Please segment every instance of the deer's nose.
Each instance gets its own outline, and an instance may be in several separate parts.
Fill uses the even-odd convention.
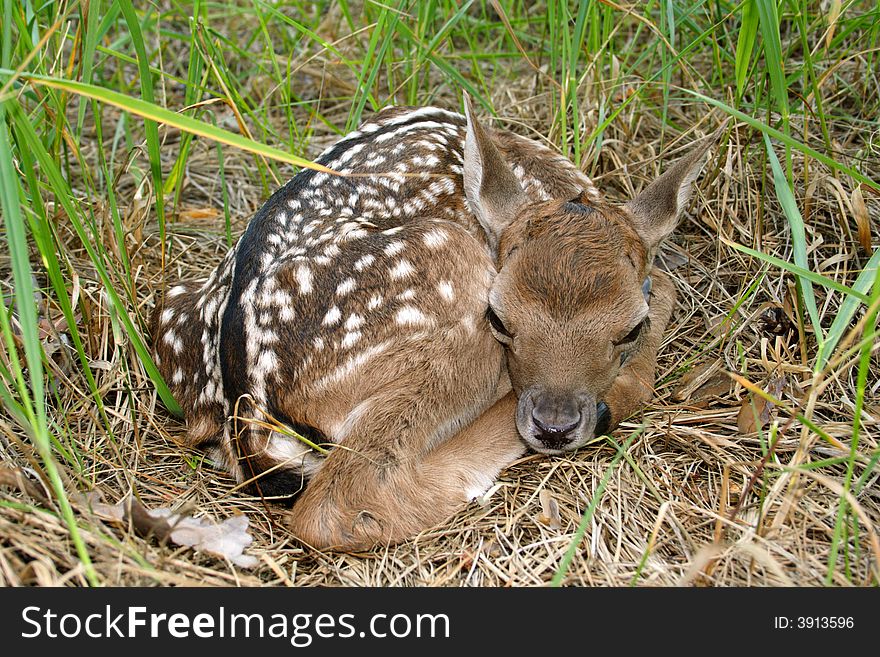
[[[581,412],[573,400],[539,400],[532,409],[532,419],[536,432],[536,437],[550,449],[561,449],[573,439],[572,433],[581,422]]]

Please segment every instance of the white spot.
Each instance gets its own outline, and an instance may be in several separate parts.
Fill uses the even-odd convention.
[[[337,256],[341,253],[341,249],[335,244],[329,244],[324,248],[323,255],[332,258]]]
[[[440,281],[437,286],[438,291],[443,298],[447,301],[453,301],[455,296],[454,289],[450,281]]]
[[[429,323],[429,319],[418,309],[412,306],[404,306],[396,313],[396,320],[399,325],[423,325]]]
[[[318,351],[322,350],[324,346],[324,342],[323,338],[319,337],[315,337],[313,341],[313,345]]]
[[[338,242],[345,242],[351,240],[360,239],[369,235],[368,231],[355,222],[348,222],[341,227],[336,238]]]
[[[338,323],[341,318],[341,312],[339,308],[334,305],[327,313],[324,318],[322,323],[326,326],[330,326]]]
[[[183,380],[184,376],[181,368],[176,368],[172,378],[172,384],[180,384]]]
[[[274,351],[270,350],[265,350],[260,353],[256,366],[257,374],[262,375],[273,372],[277,368],[278,360]]]
[[[333,384],[345,379],[371,359],[387,350],[391,343],[390,340],[376,345],[372,346],[354,355],[343,364],[335,368],[331,373],[319,380],[316,384],[316,390],[323,390]]]
[[[404,202],[403,209],[404,215],[409,216],[414,216],[415,214],[423,209],[425,205],[425,201],[418,198],[414,198]]]
[[[163,337],[164,342],[169,345],[173,345],[177,338],[175,332],[172,330],[168,330]]]
[[[383,301],[383,296],[379,294],[374,294],[368,303],[367,308],[369,310],[373,310],[380,306]]]
[[[336,290],[336,293],[339,297],[347,294],[354,290],[356,283],[355,279],[349,278],[339,284]]]
[[[416,271],[411,264],[406,259],[401,259],[396,264],[389,272],[392,279],[397,280],[408,276],[414,273]]]
[[[361,271],[372,264],[375,260],[375,256],[371,254],[366,254],[360,258],[355,262],[354,267],[356,271]]]
[[[296,269],[295,276],[299,286],[300,294],[307,295],[311,293],[312,289],[312,273],[309,267],[301,263]]]
[[[382,234],[390,236],[395,234],[403,230],[405,226],[396,226],[382,231]]]
[[[412,288],[408,288],[398,295],[397,296],[397,300],[411,300],[415,298],[415,292]]]
[[[161,323],[167,323],[173,318],[174,314],[174,310],[170,308],[163,310],[161,317]]]
[[[274,305],[282,309],[292,304],[292,299],[289,293],[286,290],[280,289],[273,292],[272,297],[272,301]]]
[[[348,317],[345,323],[345,328],[349,331],[353,331],[359,328],[363,323],[363,318],[359,315],[353,314]]]
[[[349,348],[353,345],[360,339],[362,334],[358,330],[353,332],[349,332],[345,334],[340,345],[344,348]]]
[[[288,461],[301,460],[311,449],[294,438],[285,436],[273,431],[266,448],[266,454],[281,461],[288,462]]]
[[[384,248],[384,252],[389,258],[401,252],[405,247],[405,243],[400,240],[396,240],[390,243]]]
[[[178,296],[186,291],[186,287],[183,285],[178,285],[171,289],[168,293],[168,297],[174,297]]]
[[[426,246],[432,249],[438,248],[444,245],[448,241],[449,237],[448,233],[446,231],[439,229],[435,229],[428,232],[423,235],[423,240]]]
[[[284,322],[290,322],[294,320],[296,316],[292,305],[284,305],[279,308],[279,318]]]

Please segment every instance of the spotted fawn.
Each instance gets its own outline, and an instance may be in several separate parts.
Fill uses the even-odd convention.
[[[554,455],[574,450],[643,407],[652,394],[657,351],[676,298],[672,281],[652,264],[660,243],[673,231],[703,162],[706,146],[692,150],[627,204],[610,204],[573,163],[536,141],[479,124],[467,97],[464,115],[433,107],[386,109],[326,150],[316,161],[340,175],[304,169],[269,198],[207,281],[173,286],[152,315],[156,363],[185,412],[188,445],[203,449],[260,496],[293,500],[288,526],[298,539],[317,548],[357,549],[408,538],[447,519],[464,503],[488,490],[501,470],[529,449]]]

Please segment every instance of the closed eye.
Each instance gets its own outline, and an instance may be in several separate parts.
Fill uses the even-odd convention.
[[[624,346],[632,343],[636,341],[645,327],[648,323],[648,318],[645,318],[634,327],[623,337],[613,342],[614,346]]]
[[[508,340],[512,340],[513,337],[504,324],[491,307],[486,310],[486,315],[492,329],[500,336]]]

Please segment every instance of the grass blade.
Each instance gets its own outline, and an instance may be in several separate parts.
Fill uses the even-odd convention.
[[[792,273],[799,277],[833,290],[849,295],[865,304],[869,303],[869,296],[825,276],[778,258],[727,240],[722,240],[730,247]]]
[[[640,427],[628,437],[621,448],[612,438],[608,437],[608,441],[619,449],[617,453],[608,466],[589,504],[585,510],[580,523],[569,545],[551,582],[551,586],[556,587],[560,586],[579,546],[601,498],[617,464],[621,460],[632,443],[643,431],[645,427]]]
[[[743,6],[741,23],[736,47],[735,60],[735,71],[737,94],[737,100],[741,99],[752,58],[758,27],[758,15],[754,0],[746,0]]]
[[[75,231],[88,255],[114,307],[118,309],[125,308],[116,290],[103,258],[99,255],[96,245],[101,240],[88,232],[79,218],[79,213],[74,205],[71,197],[62,195],[57,199],[67,214]],[[57,164],[45,149],[35,132],[27,117],[18,106],[11,104],[7,106],[11,110],[17,126],[26,141],[26,146],[31,150],[54,189],[64,189],[65,182]],[[126,312],[120,312],[120,317],[133,346],[151,379],[156,386],[158,394],[169,411],[180,416],[182,411],[167,387],[153,361],[149,350],[140,335],[138,328]]]
[[[249,152],[283,162],[331,174],[336,172],[323,166],[245,137],[177,113],[137,98],[133,98],[112,90],[75,81],[27,73],[20,76],[32,83],[62,90],[92,98],[119,108],[146,119],[151,120]],[[12,71],[0,68],[0,75],[12,75]]]
[[[777,198],[789,223],[792,239],[792,245],[795,264],[805,270],[810,270],[806,249],[806,236],[804,223],[787,178],[785,177],[768,136],[764,134],[764,139],[773,174],[774,184]],[[821,350],[824,337],[814,293],[809,277],[798,275],[798,283],[802,298],[811,319],[815,335]]]
[[[824,368],[849,325],[859,306],[858,299],[854,296],[848,295],[843,300],[827,333],[824,341],[819,348],[814,370],[818,372]],[[864,294],[869,293],[874,283],[878,278],[878,267],[880,267],[880,250],[876,250],[871,258],[852,286],[852,290]]]
[[[89,583],[95,587],[99,582],[86,546],[80,533],[58,469],[54,460],[47,417],[41,345],[39,341],[38,320],[34,300],[34,291],[24,223],[19,206],[18,179],[12,160],[11,143],[6,117],[8,104],[3,102],[0,106],[0,203],[13,273],[15,302],[22,331],[21,338],[24,348],[30,386],[30,395],[23,385],[19,387],[24,401],[23,408],[28,420],[24,425],[42,459],[48,478]],[[3,330],[4,334],[10,335],[10,328],[4,313]],[[19,380],[24,383],[19,371]]]

